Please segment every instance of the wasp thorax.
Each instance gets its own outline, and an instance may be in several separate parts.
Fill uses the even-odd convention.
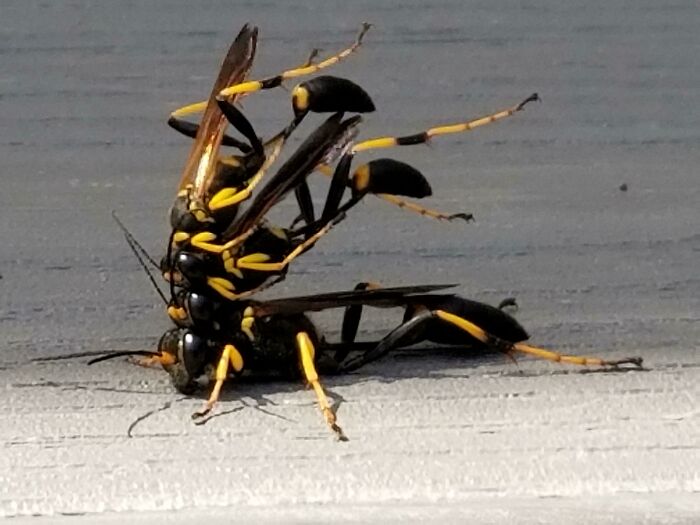
[[[218,331],[220,327],[216,319],[216,313],[221,308],[221,303],[215,299],[203,294],[188,290],[181,290],[170,304],[167,311],[171,319],[180,327],[191,327],[196,326],[202,328],[213,329]]]
[[[180,274],[190,283],[205,280],[207,276],[207,266],[204,255],[191,253],[186,251],[179,251],[174,258],[173,265],[175,272]]]
[[[173,230],[192,233],[200,231],[207,225],[213,224],[214,220],[204,206],[192,200],[188,194],[179,194],[176,198],[170,211],[170,223]]]

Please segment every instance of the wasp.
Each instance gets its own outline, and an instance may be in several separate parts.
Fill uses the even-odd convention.
[[[309,112],[335,112],[335,116],[319,128],[281,169],[276,181],[287,180],[285,184],[273,184],[275,191],[263,192],[266,198],[256,200],[247,214],[248,218],[262,215],[258,203],[264,202],[267,209],[295,186],[299,196],[300,177],[310,160],[305,156],[314,153],[317,160],[333,160],[316,145],[322,137],[331,149],[357,123],[357,119],[339,122],[345,111],[362,113],[375,110],[371,99],[360,87],[348,80],[326,76],[298,85],[293,91],[294,121],[264,145],[259,139],[250,123],[234,104],[241,96],[254,91],[278,87],[284,80],[315,72],[335,64],[356,50],[370,25],[364,24],[354,44],[345,50],[317,64],[306,63],[300,67],[261,81],[243,82],[251,67],[257,40],[257,30],[245,25],[229,49],[208,101],[187,106],[174,112],[168,122],[173,128],[195,139],[178,188],[178,194],[171,211],[172,232],[166,256],[160,265],[165,278],[176,284],[194,287],[203,276],[212,288],[230,299],[236,286],[231,280],[216,275],[223,270],[223,262],[207,254],[209,242],[218,231],[229,232],[242,202],[250,198],[255,187],[279,154],[287,138]],[[283,230],[261,222],[227,243],[228,248],[237,247],[240,265],[261,262],[256,254],[264,246],[267,258],[278,253],[289,261],[312,244],[313,239],[300,246],[299,240],[286,236]],[[244,152],[243,156],[218,158],[218,150],[223,145],[232,145]],[[249,144],[238,141],[224,133],[229,122],[248,139]],[[200,125],[195,125],[181,119],[184,115],[202,109],[204,113]],[[246,281],[246,287],[254,291],[268,276],[252,275]],[[232,272],[240,287],[242,268],[236,268]],[[252,247],[258,250],[251,256],[245,256]]]
[[[361,115],[345,117],[345,113],[374,112],[374,103],[363,89],[349,80],[324,75],[298,85],[292,92],[293,120],[279,133],[264,143],[235,103],[244,95],[280,86],[284,80],[319,71],[349,55],[359,46],[368,26],[363,26],[353,46],[315,65],[311,62],[260,81],[246,81],[256,52],[257,30],[245,25],[230,48],[208,100],[181,108],[172,114],[168,124],[194,140],[170,215],[172,229],[162,270],[171,287],[167,311],[176,326],[161,337],[156,351],[116,352],[91,361],[95,362],[123,355],[143,355],[165,368],[177,390],[190,393],[202,375],[213,374],[214,384],[205,406],[192,417],[200,423],[214,409],[226,379],[247,372],[274,373],[283,377],[301,377],[313,387],[326,422],[339,438],[345,438],[319,379],[319,374],[351,372],[395,349],[425,340],[501,351],[507,354],[525,353],[557,361],[603,366],[642,365],[639,357],[613,361],[564,355],[524,343],[529,335],[505,310],[450,294],[434,293],[455,285],[438,285],[380,288],[363,284],[350,291],[265,301],[252,300],[253,295],[283,278],[292,260],[309,250],[370,193],[406,208],[440,220],[469,219],[469,214],[444,214],[406,203],[402,197],[424,198],[433,192],[424,174],[402,162],[387,158],[372,160],[351,171],[354,155],[368,150],[427,143],[434,137],[468,131],[513,115],[538,98],[535,93],[516,106],[478,119],[434,127],[415,134],[356,141]],[[384,338],[371,344],[354,342],[364,307],[404,308],[404,321]],[[299,123],[309,113],[332,113],[303,142],[262,188],[256,189]],[[341,342],[329,344],[318,332],[308,313],[345,307]],[[268,212],[293,191],[301,214],[287,229],[266,222]],[[332,176],[321,214],[317,218],[306,179],[316,170]],[[199,126],[182,120],[183,115],[204,110]],[[220,157],[222,146],[235,146],[242,155]],[[229,123],[246,138],[247,143],[225,134]],[[127,240],[136,254],[135,242],[127,234]]]
[[[231,217],[216,217],[222,211],[236,211],[232,206],[249,198],[265,171],[276,159],[288,137],[309,112],[321,112],[352,111],[360,113],[375,110],[372,101],[360,87],[348,80],[325,76],[298,85],[293,91],[294,119],[287,127],[265,143],[260,140],[250,122],[235,105],[246,94],[279,86],[286,80],[314,73],[338,63],[358,49],[371,25],[363,24],[356,40],[350,47],[316,64],[311,63],[312,57],[300,66],[264,80],[244,82],[252,67],[257,45],[258,30],[247,25],[242,28],[226,55],[208,100],[184,106],[171,114],[167,124],[194,140],[179,183],[177,197],[171,211],[171,225],[173,230],[194,231],[230,222]],[[220,157],[219,151],[222,145],[236,147],[243,155]],[[229,123],[247,139],[247,143],[229,136],[225,132]],[[203,111],[200,124],[194,124],[184,119],[186,115]]]
[[[345,146],[343,133],[349,135],[360,119],[344,122],[340,138],[335,137],[341,114],[347,110],[360,113],[374,111],[374,104],[364,90],[348,80],[325,76],[298,85],[292,92],[295,121],[266,145],[261,144],[250,124],[232,103],[236,98],[255,91],[277,87],[286,79],[310,73],[333,64],[356,50],[369,26],[364,24],[353,46],[318,64],[304,66],[264,80],[241,82],[250,66],[255,45],[240,43],[253,40],[257,33],[245,28],[231,47],[216,81],[192,150],[171,215],[173,233],[162,269],[166,279],[180,279],[192,287],[197,280],[197,288],[204,281],[220,295],[230,300],[245,297],[279,280],[292,260],[312,246],[349,209],[370,192],[409,210],[442,220],[473,219],[470,213],[443,214],[406,201],[399,196],[422,198],[430,195],[432,191],[422,175],[409,166],[390,159],[379,159],[359,167],[350,177],[350,164],[355,154],[372,149],[426,143],[436,136],[467,131],[501,119],[522,110],[526,103],[538,99],[536,94],[512,108],[468,122],[435,127],[419,133],[401,137],[379,137],[355,144],[343,154],[334,173],[328,165]],[[251,205],[244,219],[233,221],[239,205],[248,198],[278,154],[284,142],[299,121],[309,112],[337,112],[315,132],[283,167]],[[200,146],[203,130],[214,120],[223,124],[222,115],[249,139],[254,161],[225,161],[225,169],[212,170],[210,154]],[[297,230],[270,227],[260,218],[291,186],[294,190],[305,226]],[[322,216],[316,221],[306,178],[312,170],[320,170],[333,177]],[[202,102],[179,109],[171,117],[171,125],[191,136],[195,128],[178,120],[180,116],[202,108]],[[229,167],[237,167],[236,179],[243,182],[243,187],[220,187],[230,180]],[[339,208],[345,186],[352,187],[353,198]],[[241,81],[225,89],[221,85],[232,81]],[[211,215],[226,212],[226,220]],[[217,193],[203,199],[214,188]],[[211,254],[220,254],[223,260]]]
[[[553,361],[578,365],[617,368],[627,365],[642,367],[642,358],[635,357],[612,360],[563,354],[525,343],[530,337],[517,320],[500,308],[452,294],[434,293],[457,285],[447,284],[384,288],[360,286],[354,290],[265,301],[244,300],[228,303],[225,311],[209,312],[208,321],[219,320],[220,337],[208,336],[185,327],[171,329],[160,338],[157,352],[120,352],[97,358],[93,362],[136,353],[157,357],[170,375],[175,388],[190,395],[198,386],[197,378],[208,375],[213,376],[214,385],[203,409],[193,414],[193,419],[202,423],[217,403],[223,384],[227,379],[247,373],[273,375],[286,379],[302,379],[312,387],[325,421],[338,439],[346,439],[320,381],[320,375],[348,373],[382,357],[392,350],[425,341],[458,346],[470,352],[496,350],[510,356],[521,353]],[[404,308],[404,321],[379,341],[358,343],[354,340],[363,307],[386,308]],[[330,343],[323,338],[307,313],[345,307],[341,343]],[[351,353],[359,354],[348,359]]]

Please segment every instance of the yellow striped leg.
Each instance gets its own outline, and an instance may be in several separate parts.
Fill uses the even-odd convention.
[[[363,22],[359,33],[355,41],[351,46],[336,54],[316,64],[310,63],[298,68],[285,71],[278,75],[261,80],[253,81],[249,81],[226,88],[219,93],[219,98],[224,98],[236,95],[242,95],[265,89],[270,89],[279,86],[283,81],[287,80],[316,73],[316,72],[334,65],[341,61],[356,51],[362,43],[362,38],[372,25]]]
[[[226,344],[224,348],[215,372],[215,383],[208,400],[202,410],[192,414],[192,419],[200,423],[204,421],[198,421],[210,413],[217,402],[219,398],[222,386],[228,377],[229,364],[236,372],[240,372],[243,368],[243,360],[241,355],[237,349],[231,344]]]
[[[239,94],[239,102],[241,96],[265,89],[272,89],[282,84],[286,80],[312,74],[334,65],[350,55],[362,44],[362,40],[372,24],[363,23],[356,40],[351,46],[337,54],[329,57],[314,65],[313,60],[317,54],[313,52],[302,66],[285,71],[278,75],[261,80],[253,80],[228,87],[219,92],[219,98],[226,98]],[[204,100],[177,109],[170,114],[170,118],[179,118],[203,111],[207,106],[208,101]]]
[[[342,430],[336,423],[336,416],[320,383],[318,375],[314,365],[314,358],[315,350],[309,336],[306,332],[301,332],[297,334],[296,340],[303,372],[306,380],[313,388],[317,397],[318,403],[327,424],[336,435],[339,440],[346,441],[347,439]]]
[[[523,109],[526,104],[532,101],[540,100],[538,94],[534,94],[529,97],[519,104],[508,109],[490,115],[466,122],[434,127],[422,132],[412,135],[401,137],[380,137],[367,140],[359,143],[354,146],[351,151],[355,153],[372,149],[389,148],[397,146],[414,145],[429,142],[433,137],[450,134],[466,132],[511,116]]]
[[[456,219],[461,219],[466,222],[473,221],[475,217],[470,213],[455,213],[451,214],[427,208],[420,205],[394,195],[388,194],[376,194],[376,196],[405,210],[413,212],[423,216],[442,221],[452,221]]]
[[[305,75],[309,75],[333,65],[339,62],[354,52],[361,45],[364,35],[371,26],[371,24],[363,24],[356,40],[350,47],[314,65],[313,60],[317,55],[313,52],[304,64],[300,67],[285,71],[278,75],[261,80],[244,82],[239,84],[227,87],[219,93],[219,97],[224,98],[230,97],[234,95],[239,95],[238,101],[240,97],[253,92],[265,89],[270,89],[279,86],[283,81]],[[195,113],[203,111],[206,107],[208,101],[200,101],[177,109],[171,113],[171,118],[180,118]]]
[[[463,330],[468,333],[473,337],[486,344],[500,347],[509,352],[518,352],[532,355],[544,359],[552,361],[585,366],[590,366],[617,367],[624,364],[631,364],[641,368],[643,359],[639,357],[626,358],[610,361],[595,357],[590,357],[567,355],[521,343],[510,343],[495,337],[469,321],[458,316],[441,310],[435,310],[437,317]]]

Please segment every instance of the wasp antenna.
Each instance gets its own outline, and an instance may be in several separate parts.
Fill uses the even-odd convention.
[[[142,257],[146,257],[154,266],[158,267],[158,266],[123,224],[119,219],[115,211],[113,209],[112,216],[122,230],[129,246],[143,269],[147,275],[154,288],[165,304],[167,305],[168,301]]]
[[[171,302],[174,302],[176,297],[172,263],[172,247],[174,240],[175,230],[173,229],[169,237],[168,241],[168,245],[166,255],[167,267],[170,274],[168,279],[171,299]]]
[[[133,252],[149,279],[154,288],[157,293],[161,298],[166,305],[169,304],[167,298],[158,285],[153,275],[139,254],[138,251],[132,243],[132,241],[127,238],[127,241]]]
[[[119,357],[136,355],[156,357],[161,357],[162,355],[160,352],[132,350],[133,351],[118,351],[106,354],[102,356],[95,358],[91,360],[87,363],[89,365]]]
[[[154,268],[159,268],[159,266],[156,262],[131,233],[121,221],[118,216],[115,210],[112,210],[112,216],[113,218],[124,234],[141,252],[141,253],[151,264]]]

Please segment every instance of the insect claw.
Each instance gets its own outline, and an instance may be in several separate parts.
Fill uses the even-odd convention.
[[[537,101],[541,102],[543,100],[539,97],[538,93],[534,93],[531,95],[516,107],[516,111],[519,111],[523,109],[525,105],[529,103],[530,102]]]
[[[373,27],[373,24],[368,22],[362,22],[360,31],[357,38],[357,44],[361,43],[363,38],[368,31]]]
[[[510,362],[520,371],[519,363],[514,354],[512,351],[509,351],[505,352],[505,355]]]
[[[497,307],[499,310],[503,310],[507,308],[513,308],[515,312],[519,309],[518,305],[515,297],[509,297],[505,298],[499,303]]]
[[[208,419],[204,419],[212,410],[213,406],[207,403],[204,409],[200,411],[195,412],[191,415],[191,419],[198,425],[205,424]]]
[[[349,441],[349,440],[342,430],[337,424],[333,424],[331,427],[336,436],[336,439],[341,442],[345,442]]]
[[[348,441],[348,439],[345,435],[341,427],[337,424],[336,420],[336,416],[332,408],[324,408],[322,411],[325,419],[329,427],[334,433],[338,441]]]
[[[193,421],[195,425],[200,426],[202,426],[208,422],[211,418],[212,417],[208,417],[206,418],[201,418]]]
[[[643,368],[643,357],[632,357],[630,358],[625,358],[617,360],[605,362],[605,365],[615,368],[621,368],[621,365],[629,364],[634,366],[637,368]]]
[[[465,212],[463,213],[457,213],[447,216],[447,221],[452,221],[456,219],[461,219],[468,223],[471,222],[475,222],[475,219],[473,214],[471,213]]]

